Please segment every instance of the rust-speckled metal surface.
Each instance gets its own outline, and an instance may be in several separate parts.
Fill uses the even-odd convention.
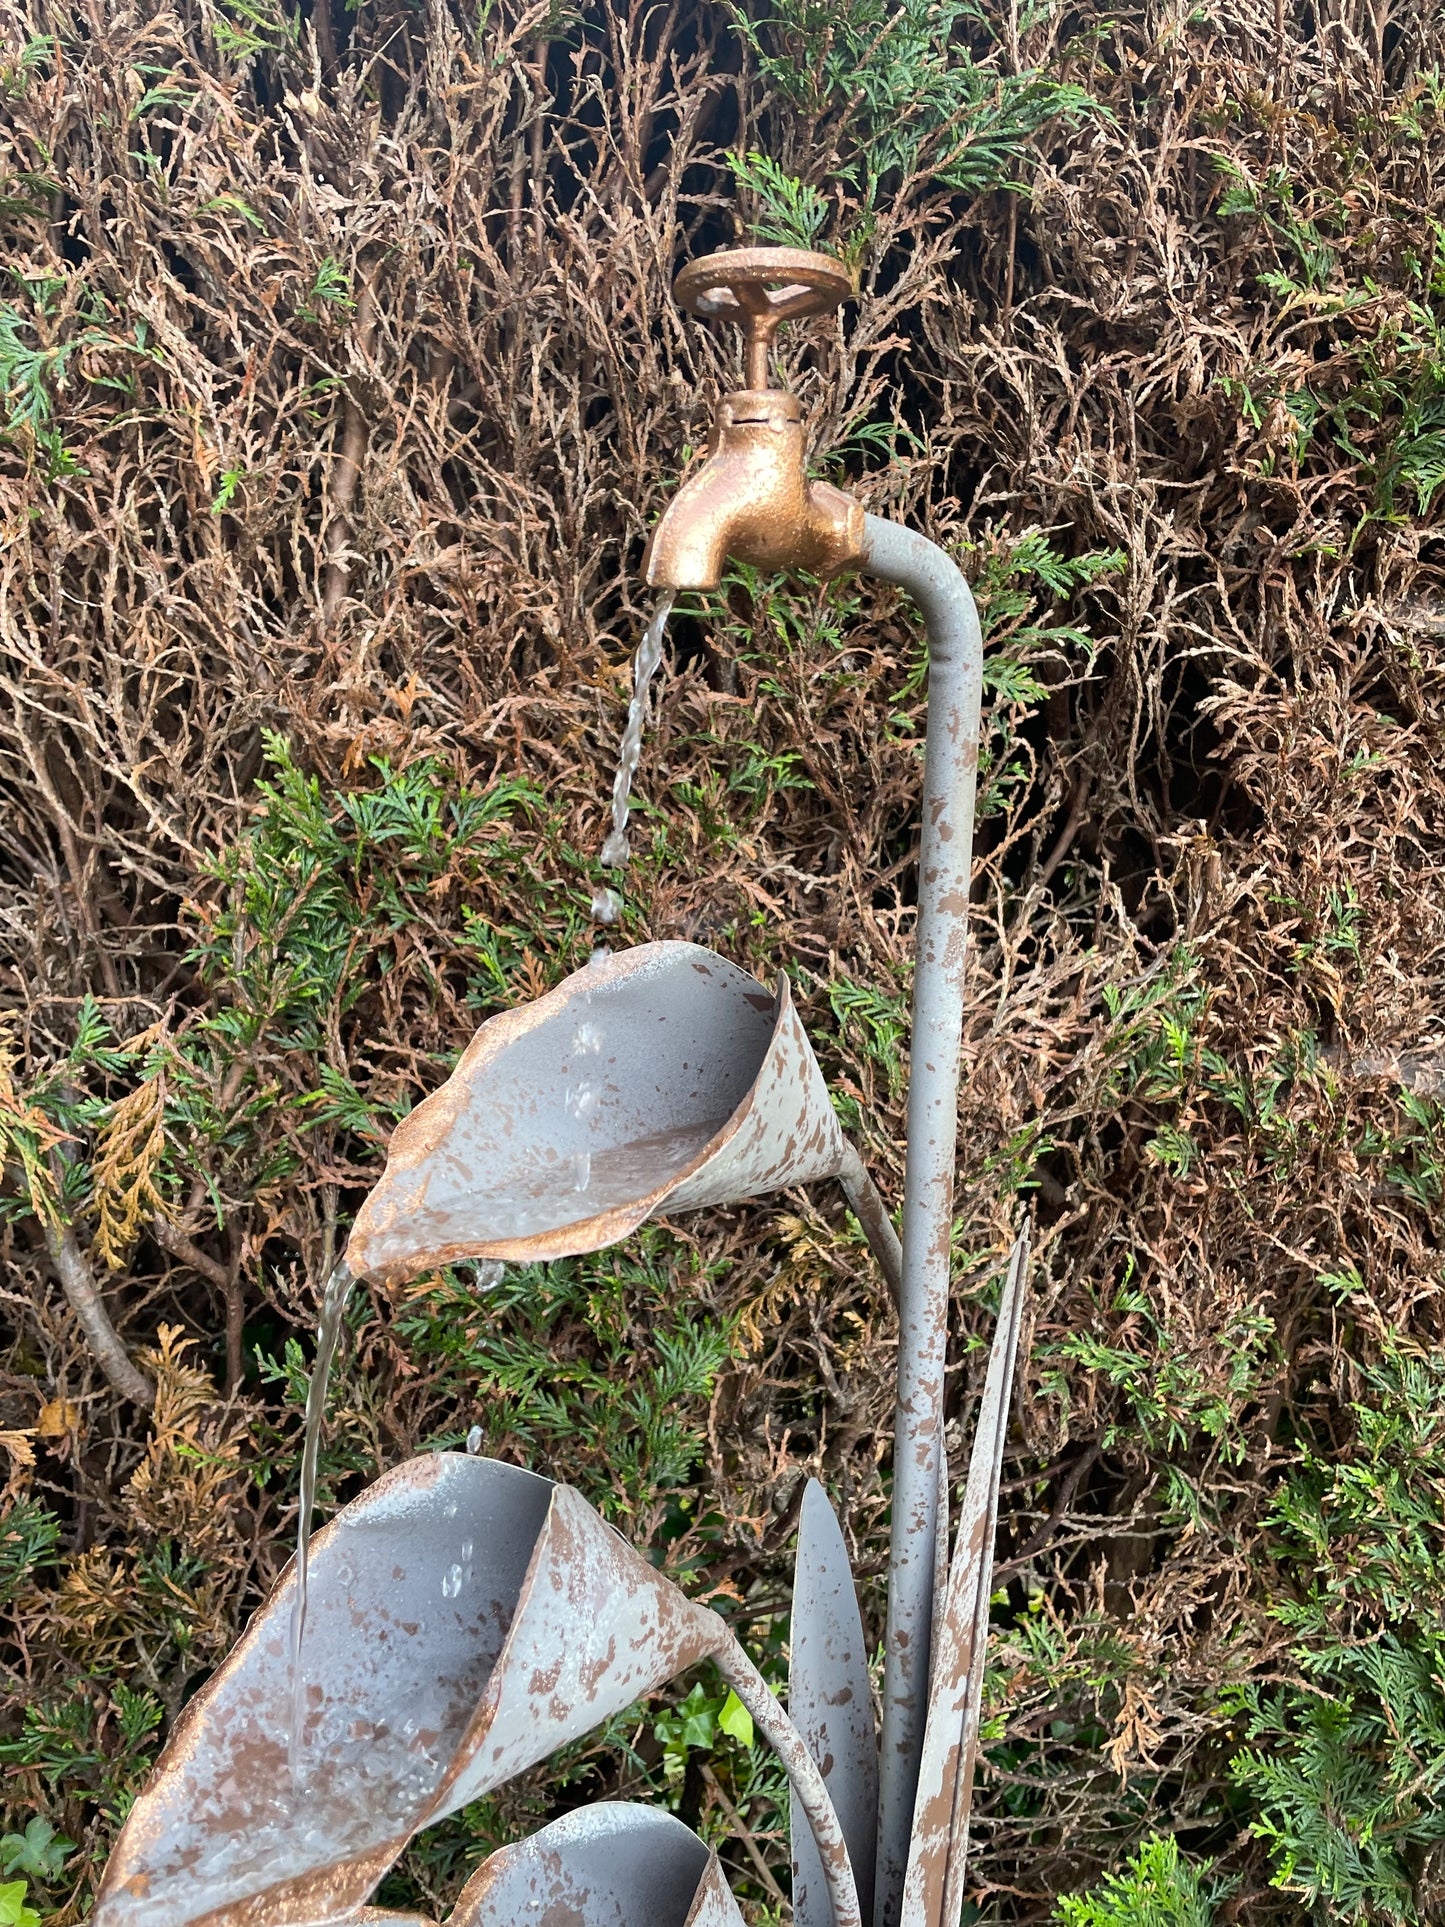
[[[634,1805],[603,1803],[571,1813],[523,1841],[492,1854],[464,1888],[447,1927],[742,1927],[742,1917],[727,1887],[716,1857],[688,1827],[665,1812]]]
[[[808,1824],[822,1876],[830,1896],[832,1927],[862,1927],[862,1916],[846,1840],[821,1771],[802,1736],[766,1682],[734,1637],[716,1653],[717,1666],[784,1765],[795,1800],[792,1813],[802,1812]]]
[[[733,1202],[838,1174],[844,1146],[819,1069],[783,978],[772,995],[738,967],[697,945],[667,941],[623,951],[578,972],[534,1003],[503,1013],[482,1026],[450,1079],[395,1129],[384,1174],[359,1213],[346,1255],[353,1272],[395,1285],[446,1262],[478,1257],[525,1263],[593,1251],[619,1240],[656,1212]],[[585,1110],[568,1101],[585,1076],[593,1094]],[[585,1190],[577,1188],[577,1159],[591,1162]],[[577,1044],[584,1027],[592,1044],[584,1055]]]
[[[906,589],[924,617],[928,636],[928,705],[912,1006],[889,1558],[882,1712],[879,1847],[873,1927],[899,1927],[928,1707],[939,1538],[944,1496],[943,1423],[962,1033],[983,662],[981,627],[968,585],[953,559],[922,535],[869,515],[865,520],[865,569]]]
[[[989,1613],[999,1483],[1024,1295],[1028,1248],[1026,1232],[1015,1244],[1005,1282],[977,1423],[968,1479],[950,1571],[947,1598],[935,1631],[934,1667],[901,1917],[904,1927],[957,1927],[963,1903],[968,1830]]]
[[[296,1927],[354,1913],[415,1831],[498,1785],[732,1640],[723,1621],[685,1598],[571,1490],[498,1462],[441,1452],[398,1466],[341,1511],[314,1541],[306,1654],[308,1691],[296,1789],[288,1756],[292,1701],[288,1637],[294,1573],[285,1576],[216,1676],[186,1710],[123,1830],[102,1880],[94,1927]]]
[[[826,1494],[817,1480],[809,1480],[800,1515],[791,1618],[788,1711],[822,1773],[845,1835],[865,1927],[872,1913],[878,1797],[878,1748],[864,1634],[846,1544]],[[831,1909],[816,1848],[793,1795],[792,1835],[794,1927],[828,1927]]]

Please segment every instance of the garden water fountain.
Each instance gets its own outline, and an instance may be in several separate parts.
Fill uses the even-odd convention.
[[[644,571],[662,599],[639,662],[604,862],[625,863],[627,798],[667,605],[678,592],[715,587],[729,558],[765,569],[868,570],[910,592],[929,627],[929,694],[902,1241],[838,1121],[784,976],[772,992],[726,960],[690,943],[655,943],[595,958],[545,996],[484,1023],[449,1080],[399,1125],[328,1293],[310,1399],[300,1556],[183,1716],[120,1836],[102,1881],[95,1927],[305,1927],[330,1922],[427,1927],[366,1902],[416,1832],[512,1778],[705,1658],[715,1662],[787,1769],[793,1804],[794,1918],[799,1927],[958,1927],[1003,1445],[1025,1277],[1022,1239],[1008,1266],[951,1564],[942,1423],[966,927],[982,666],[979,627],[967,586],[951,560],[923,537],[872,517],[840,489],[806,479],[798,402],[769,383],[769,348],[782,321],[835,307],[852,289],[836,261],[792,249],[752,249],[714,255],[683,270],[675,293],[692,312],[735,319],[746,332],[747,387],[722,400],[710,456],[677,493],[654,532]],[[397,1286],[453,1261],[534,1262],[603,1249],[656,1215],[734,1203],[826,1179],[840,1181],[898,1303],[899,1345],[882,1732],[876,1735],[861,1619],[842,1534],[821,1487],[810,1481],[800,1518],[786,1714],[719,1615],[689,1600],[571,1490],[528,1471],[461,1453],[433,1453],[389,1470],[307,1543],[325,1374],[351,1278]],[[450,1927],[719,1927],[741,1920],[714,1855],[679,1820],[643,1807],[604,1803],[570,1814],[484,1862],[459,1899]],[[603,892],[593,914],[615,921],[616,894]]]

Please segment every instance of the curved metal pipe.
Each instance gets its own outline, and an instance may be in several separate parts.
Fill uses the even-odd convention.
[[[902,1287],[902,1248],[883,1199],[852,1142],[845,1138],[839,1181],[849,1205],[882,1272],[891,1299],[896,1309]]]
[[[783,1764],[811,1830],[831,1908],[832,1927],[862,1927],[861,1910],[846,1840],[822,1773],[794,1723],[734,1636],[730,1635],[726,1644],[714,1654],[718,1668]]]
[[[929,649],[928,701],[911,1036],[887,1629],[884,1676],[878,1863],[873,1927],[899,1927],[927,1707],[935,1584],[939,1550],[940,1475],[967,921],[981,712],[982,642],[977,612],[965,578],[945,552],[922,535],[869,515],[864,524],[862,567],[908,592],[924,617]]]

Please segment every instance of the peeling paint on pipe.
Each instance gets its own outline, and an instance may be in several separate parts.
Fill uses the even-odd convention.
[[[929,653],[927,733],[911,1037],[888,1611],[885,1666],[875,1927],[898,1927],[927,1708],[939,1527],[940,1469],[967,922],[981,710],[982,639],[976,608],[965,578],[945,552],[922,535],[869,515],[865,520],[863,569],[906,590],[918,606],[927,630]]]

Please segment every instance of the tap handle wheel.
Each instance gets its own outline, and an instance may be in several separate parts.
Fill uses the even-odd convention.
[[[703,317],[729,319],[742,327],[745,336],[748,388],[755,390],[769,387],[768,356],[778,328],[785,321],[828,312],[855,294],[852,278],[839,261],[827,255],[785,247],[760,247],[719,252],[691,262],[680,272],[674,284],[674,297],[685,310]]]

